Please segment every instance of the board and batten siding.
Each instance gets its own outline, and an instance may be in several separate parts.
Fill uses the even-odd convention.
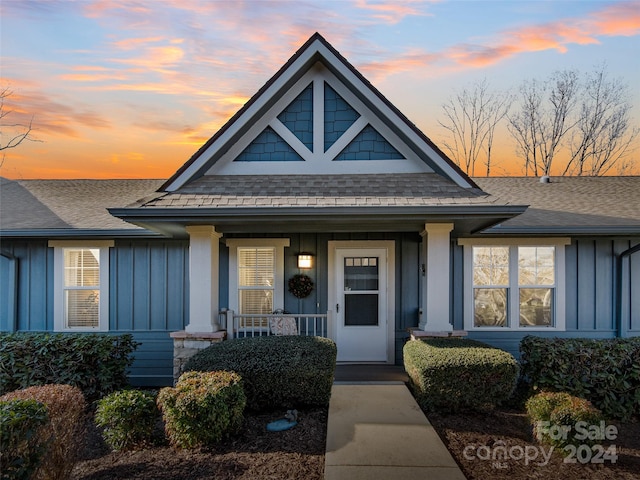
[[[573,238],[571,244],[566,247],[565,255],[566,281],[566,328],[565,332],[553,331],[486,331],[476,330],[469,332],[469,338],[480,340],[508,351],[518,357],[519,353],[519,341],[528,334],[546,337],[612,338],[618,336],[617,311],[617,263],[619,254],[637,244],[640,239],[580,238]],[[623,268],[621,306],[622,336],[640,336],[640,253],[629,256]],[[453,250],[452,261],[453,276],[452,285],[452,319],[455,329],[463,329],[464,308],[470,308],[462,303],[463,281],[462,247],[452,245]]]
[[[173,380],[173,342],[169,336],[170,332],[184,329],[188,316],[188,240],[151,239],[147,240],[116,240],[114,247],[110,249],[109,322],[109,333],[116,334],[130,333],[141,344],[135,352],[130,378],[133,385],[170,385]],[[4,331],[54,331],[53,293],[54,289],[53,248],[47,247],[47,240],[2,240],[2,252],[8,255],[0,257],[0,329]],[[13,287],[17,290],[15,305],[12,309]]]
[[[131,384],[141,386],[152,386],[171,385],[173,381],[173,340],[168,336],[170,332],[183,330],[188,322],[188,311],[189,245],[187,240],[118,240],[111,250],[110,265],[110,319],[109,332],[114,333],[131,333],[141,345],[137,348],[130,375]]]
[[[0,331],[53,331],[53,249],[47,248],[47,240],[7,240],[3,239],[1,247],[4,255],[0,257]]]

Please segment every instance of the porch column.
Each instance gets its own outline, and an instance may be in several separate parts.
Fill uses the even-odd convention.
[[[454,329],[450,322],[449,304],[450,300],[450,234],[454,226],[451,222],[450,223],[425,224],[425,230],[421,233],[422,239],[423,257],[426,261],[426,276],[423,283],[422,300],[422,315],[419,325],[420,330],[432,332],[450,332]]]
[[[190,237],[189,260],[190,273],[189,278],[189,323],[184,330],[189,333],[206,333],[219,331],[220,327],[218,323],[219,303],[219,238],[223,235],[216,231],[214,226],[187,226],[186,230]]]

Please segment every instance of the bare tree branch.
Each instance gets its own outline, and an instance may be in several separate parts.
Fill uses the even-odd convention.
[[[450,138],[446,139],[443,144],[457,164],[468,174],[474,176],[476,172],[476,165],[482,153],[486,154],[484,162],[487,177],[490,173],[492,147],[496,125],[506,116],[509,106],[509,95],[490,91],[488,83],[485,79],[457,93],[442,106],[446,118],[446,122],[439,122],[441,126],[449,132]]]
[[[32,126],[33,120],[33,116],[28,124],[14,123],[7,123],[3,120],[14,111],[12,110],[7,110],[5,103],[5,99],[11,96],[13,93],[7,86],[0,91],[0,151],[15,148],[21,144],[24,140],[32,140],[31,136],[33,128]],[[8,129],[11,132],[5,141],[6,135],[5,133]],[[16,133],[14,130],[20,130]]]
[[[633,160],[625,158],[632,150],[632,146],[639,133],[638,128],[632,128],[630,124],[630,106],[627,86],[619,79],[608,79],[605,64],[586,76],[584,84],[579,118],[571,139],[570,150],[571,156],[563,174],[595,176],[605,175],[615,167],[620,171],[626,171],[633,167]]]
[[[536,80],[525,82],[520,86],[520,95],[521,101],[520,110],[513,115],[509,117],[509,129],[517,145],[519,154],[524,159],[524,173],[528,176],[530,171],[535,176],[550,174],[554,159],[566,135],[576,123],[571,118],[575,108],[579,84],[577,71],[565,70],[554,73],[549,79],[542,83]]]

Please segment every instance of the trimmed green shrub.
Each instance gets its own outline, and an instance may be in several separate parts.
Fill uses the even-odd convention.
[[[219,371],[221,372],[188,372],[182,375],[174,388],[168,387],[160,390],[157,401],[165,422],[165,430],[172,445],[181,448],[192,448],[213,445],[229,434],[236,433],[242,425],[246,398],[242,388],[240,376],[236,373]]]
[[[37,435],[40,439],[40,443],[47,445],[45,456],[34,478],[40,480],[63,480],[69,478],[82,445],[82,435],[83,419],[86,407],[86,402],[79,388],[68,385],[46,385],[31,387],[6,394],[0,398],[1,401],[22,400],[32,400],[44,404],[47,410],[49,422],[37,431]]]
[[[226,370],[236,372],[242,377],[247,401],[247,408],[258,411],[285,407],[290,408],[304,406],[328,406],[336,363],[336,347],[333,341],[325,338],[308,336],[265,336],[261,337],[234,339],[216,344],[197,353],[185,364],[185,370],[208,371]]]
[[[46,449],[46,444],[37,433],[39,429],[46,425],[48,418],[46,407],[41,403],[34,400],[20,400],[4,401],[0,400],[0,479],[5,480],[30,480],[40,464]]]
[[[474,340],[453,338],[440,338],[411,341],[404,345],[404,367],[410,379],[410,385],[419,404],[425,411],[439,411],[484,410],[506,401],[514,390],[518,373],[518,364],[512,355],[507,352]]]
[[[86,334],[66,333],[55,334],[36,332],[19,332],[15,333],[0,333],[0,395],[15,390],[38,385],[55,384],[64,384],[76,386],[81,389],[87,399],[92,401],[127,385],[127,369],[133,361],[132,354],[139,344],[133,340],[131,335]]]
[[[596,340],[588,339],[564,339],[527,336],[520,343],[522,378],[532,392],[542,390],[563,391],[575,396],[587,399],[607,417],[627,420],[634,415],[640,415],[640,337]]]
[[[534,435],[542,443],[562,447],[569,445],[591,445],[601,442],[602,439],[593,438],[587,434],[589,427],[600,428],[600,422],[604,420],[603,414],[587,400],[570,395],[565,392],[542,392],[529,399],[526,403],[526,410],[533,428]]]
[[[132,390],[123,390],[111,394],[98,401],[95,417],[96,424],[103,429],[102,435],[108,445],[115,451],[132,449],[150,444],[152,440],[155,424],[159,414],[156,404],[156,395],[150,391]]]

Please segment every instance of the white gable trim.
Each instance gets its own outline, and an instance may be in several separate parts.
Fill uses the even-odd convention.
[[[205,174],[212,175],[298,174],[408,173],[429,173],[434,172],[413,151],[350,90],[319,62],[311,69],[244,134],[241,139],[214,163]],[[314,96],[314,141],[313,152],[308,149],[277,117],[311,82],[313,82]],[[337,161],[333,160],[369,124],[375,129],[397,150],[403,155],[406,159],[352,161]],[[305,161],[301,162],[290,161],[234,162],[235,159],[268,125],[287,142]],[[328,150],[324,153],[324,87],[325,83],[335,90],[338,94],[361,115],[336,141]]]

